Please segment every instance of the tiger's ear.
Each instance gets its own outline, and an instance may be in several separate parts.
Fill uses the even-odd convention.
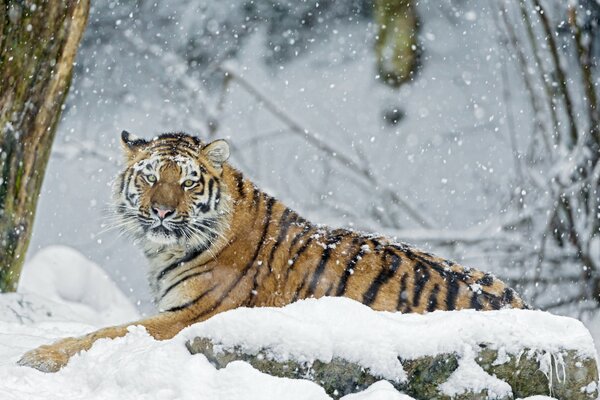
[[[125,152],[126,152],[127,156],[131,157],[148,144],[147,140],[136,138],[131,134],[127,131],[123,130],[121,134],[121,143]]]
[[[227,161],[230,155],[230,150],[227,141],[221,139],[214,141],[202,148],[201,153],[203,155],[218,169],[222,168],[223,163]]]

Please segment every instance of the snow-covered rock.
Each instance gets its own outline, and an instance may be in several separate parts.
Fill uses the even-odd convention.
[[[437,312],[422,315],[376,312],[357,302],[343,298],[323,298],[300,301],[283,308],[241,308],[217,315],[209,320],[186,329],[181,335],[193,339],[188,344],[191,352],[205,354],[214,365],[221,369],[234,360],[244,360],[263,372],[284,377],[305,377],[320,383],[331,396],[337,397],[368,386],[381,379],[386,379],[395,387],[417,398],[505,399],[549,394],[561,399],[595,399],[598,395],[596,384],[598,377],[595,348],[591,336],[580,321],[539,311],[522,310]]]

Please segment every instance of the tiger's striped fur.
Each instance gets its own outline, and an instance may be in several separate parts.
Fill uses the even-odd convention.
[[[184,327],[235,307],[282,306],[307,297],[344,296],[357,300],[377,310],[424,313],[437,310],[525,308],[524,302],[512,289],[490,274],[462,266],[384,237],[314,225],[259,188],[226,162],[230,151],[223,140],[204,145],[197,138],[184,134],[165,134],[151,141],[133,140],[124,131],[123,140],[128,158],[126,169],[119,176],[116,187],[117,207],[125,227],[142,245],[151,265],[149,280],[161,314],[141,322],[155,338],[171,338]],[[88,348],[98,337],[117,337],[126,333],[125,326],[106,329],[79,339],[37,349],[41,359],[50,358],[57,367],[49,368],[44,363],[41,369],[57,369],[69,360],[59,355]],[[162,220],[152,215],[151,209],[174,211]],[[193,186],[184,189],[185,180],[193,180]],[[41,366],[37,358],[29,365]]]

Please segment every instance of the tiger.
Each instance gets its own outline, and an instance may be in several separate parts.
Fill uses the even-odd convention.
[[[383,236],[313,224],[272,196],[261,190],[228,162],[230,151],[227,141],[221,139],[205,143],[195,136],[184,133],[164,133],[150,140],[135,138],[125,130],[121,135],[126,165],[115,181],[115,209],[124,231],[129,233],[141,247],[150,265],[148,276],[158,314],[133,323],[102,329],[78,338],[69,338],[28,351],[18,363],[48,372],[59,371],[73,355],[90,348],[96,339],[123,337],[130,325],[141,325],[157,340],[170,339],[186,327],[237,307],[280,307],[302,299],[330,296],[342,296],[358,301],[376,310],[406,313],[425,313],[439,310],[527,308],[526,304],[514,290],[491,274],[463,266]]]

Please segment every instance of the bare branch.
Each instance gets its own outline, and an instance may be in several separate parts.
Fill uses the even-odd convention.
[[[332,159],[349,169],[369,183],[372,187],[377,187],[373,171],[360,164],[350,157],[332,146],[327,142],[319,137],[319,135],[307,129],[297,122],[288,114],[276,104],[263,94],[253,85],[230,66],[222,65],[221,69],[234,78],[241,87],[258,100],[277,118],[290,128],[291,132],[300,136],[313,146],[329,155]],[[403,199],[396,193],[386,189],[384,192],[393,203],[399,205],[416,222],[423,227],[429,228],[435,225],[426,217],[416,210],[407,200]]]

